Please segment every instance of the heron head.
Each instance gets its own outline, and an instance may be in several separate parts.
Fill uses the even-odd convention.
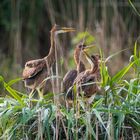
[[[86,56],[86,57],[88,61],[91,65],[99,63],[100,57],[100,55],[96,54],[95,55],[91,55],[91,57],[85,50],[83,51]]]
[[[87,46],[85,44],[81,43],[79,43],[76,47],[77,49],[84,50]]]
[[[74,32],[76,30],[74,28],[70,27],[62,27],[58,25],[55,24],[52,28],[50,32],[55,32],[57,34],[69,32]]]
[[[100,55],[96,54],[97,55],[91,55],[91,60],[94,64],[99,62],[100,59]]]

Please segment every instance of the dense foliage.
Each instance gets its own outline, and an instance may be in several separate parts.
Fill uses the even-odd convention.
[[[40,99],[34,98],[25,93],[21,93],[21,92],[12,88],[13,84],[20,81],[20,79],[16,79],[6,83],[2,77],[0,77],[0,82],[1,86],[7,91],[7,95],[0,98],[0,138],[3,139],[42,139],[40,140],[47,139],[86,139],[90,140],[95,139],[123,139],[139,139],[140,135],[140,101],[140,85],[139,87],[140,79],[140,54],[138,50],[137,41],[134,47],[134,55],[132,55],[129,64],[123,68],[113,76],[110,76],[108,69],[106,65],[106,61],[102,62],[100,67],[102,80],[100,84],[102,90],[100,94],[96,94],[89,103],[88,101],[81,97],[76,98],[76,101],[73,102],[73,106],[67,108],[64,104],[59,105],[53,100],[56,96],[61,98],[64,93],[56,94],[49,93]],[[126,78],[130,70],[133,74],[134,78],[130,79]]]
[[[34,139],[39,140],[63,139],[76,140],[80,139],[89,140],[103,140],[123,139],[125,140],[140,139],[140,59],[139,40],[138,38],[133,48],[134,42],[139,35],[140,29],[139,7],[140,7],[139,1],[136,0],[132,2],[131,1],[105,0],[104,1],[98,0],[58,0],[35,0],[31,1],[23,0],[0,0],[0,47],[0,95],[0,139],[7,140],[30,140]],[[100,92],[93,96],[88,100],[82,97],[77,97],[73,102],[71,106],[67,106],[67,101],[61,99],[65,93],[49,93],[42,98],[37,98],[33,96],[23,88],[23,83],[21,78],[14,79],[17,77],[21,77],[22,67],[27,60],[39,58],[45,56],[48,52],[50,47],[49,30],[55,23],[69,27],[70,26],[76,28],[78,33],[63,36],[59,36],[58,43],[62,48],[59,47],[58,50],[61,56],[59,64],[61,65],[61,76],[65,74],[62,70],[66,71],[74,66],[73,59],[73,51],[70,47],[75,45],[84,38],[90,44],[96,40],[97,49],[100,48],[100,55],[103,60],[100,66],[101,78],[101,82],[97,84],[102,88]],[[58,78],[55,74],[54,77]],[[56,98],[59,100],[56,102]]]
[[[52,26],[56,23],[62,26],[72,27],[76,28],[77,32],[82,32],[86,30],[96,37],[96,40],[101,48],[103,49],[106,57],[115,52],[119,50],[130,47],[131,48],[135,41],[139,34],[140,30],[140,19],[139,17],[128,1],[108,0],[103,1],[101,0],[69,0],[71,1],[63,0],[58,1],[54,0],[35,0],[31,1],[23,0],[1,0],[0,3],[0,55],[1,62],[0,67],[0,73],[4,76],[6,80],[14,79],[15,77],[20,76],[22,68],[25,62],[31,59],[43,57],[48,53],[50,45],[49,32]],[[60,52],[66,59],[70,57],[69,50],[71,50],[72,46],[69,38],[73,38],[73,34],[67,35],[60,39],[59,43],[61,44]],[[115,63],[123,67],[125,62],[128,60],[132,50],[122,53],[116,60],[115,58]],[[140,5],[138,1],[133,1],[135,9],[139,10]],[[118,71],[118,66],[110,70],[114,73]],[[9,68],[12,71],[8,71]]]

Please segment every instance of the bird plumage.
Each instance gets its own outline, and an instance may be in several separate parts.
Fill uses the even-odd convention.
[[[91,68],[82,72],[78,75],[77,76],[74,82],[74,86],[76,84],[78,94],[83,93],[84,93],[85,98],[86,97],[90,97],[94,94],[99,91],[99,86],[97,84],[98,81],[100,81],[100,77],[99,62],[99,56],[97,55],[93,55],[90,57],[89,58],[88,54],[86,54],[87,58],[91,65]]]
[[[82,49],[83,51],[86,47],[86,45],[80,43],[80,44],[77,45],[74,51],[74,57],[75,63],[77,67],[76,69],[71,70],[66,73],[63,79],[63,92],[66,93],[66,97],[69,99],[72,99],[73,97],[72,88],[75,78],[76,80],[77,75],[83,71],[85,71],[85,66],[80,57],[82,52]]]
[[[50,37],[51,45],[49,53],[47,56],[41,59],[32,60],[27,62],[26,61],[25,67],[23,71],[22,75],[25,85],[25,87],[27,87],[32,90],[34,90],[39,87],[41,88],[43,88],[39,86],[44,86],[44,92],[49,91],[51,92],[52,91],[51,84],[51,80],[47,80],[45,84],[42,84],[43,80],[48,77],[51,76],[50,73],[50,68],[52,67],[56,60],[55,55],[56,51],[55,53],[56,47],[55,49],[56,44],[55,39],[57,34],[62,33],[70,32],[75,31],[73,28],[61,27],[57,25],[54,25],[51,30],[50,33],[51,33]]]

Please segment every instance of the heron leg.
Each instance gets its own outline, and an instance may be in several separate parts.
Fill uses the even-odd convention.
[[[43,99],[43,92],[39,89],[41,88],[37,88],[37,92],[38,92],[40,100],[41,99]]]
[[[35,92],[34,93],[35,89],[32,89],[29,95],[29,107],[32,108],[32,103],[31,99],[33,96]]]
[[[31,99],[33,96],[35,92],[34,93],[35,89],[32,89],[29,95],[29,99]]]

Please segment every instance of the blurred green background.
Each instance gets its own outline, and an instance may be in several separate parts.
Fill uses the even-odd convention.
[[[65,58],[64,65],[64,74],[70,67],[74,67],[73,66],[70,61],[73,54],[73,50],[76,45],[71,42],[77,37],[79,32],[88,31],[95,39],[98,47],[102,48],[105,58],[112,54],[124,49],[129,47],[129,49],[121,53],[112,59],[109,65],[111,73],[114,73],[127,63],[132,52],[132,49],[135,41],[139,35],[140,31],[140,17],[136,14],[134,10],[128,1],[118,0],[52,0],[1,0],[0,3],[0,61],[1,59],[0,68],[0,74],[7,80],[9,80],[17,77],[21,77],[23,68],[26,61],[43,57],[48,54],[49,49],[50,45],[50,41],[49,37],[51,28],[55,23],[62,26],[68,26],[76,28],[76,32],[59,36],[59,47],[58,51],[62,58]],[[140,4],[139,0],[135,0],[133,3],[138,11],[140,8]],[[68,67],[69,62],[71,65]]]

